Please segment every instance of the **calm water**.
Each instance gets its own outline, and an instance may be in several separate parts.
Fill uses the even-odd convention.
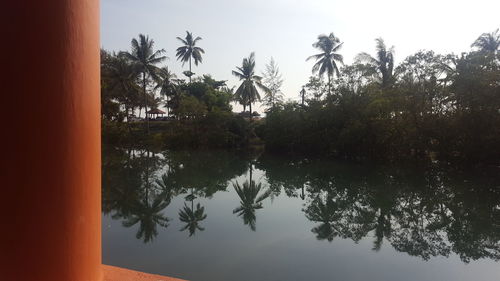
[[[255,158],[224,152],[153,152],[105,148],[103,155],[103,263],[196,281],[271,280],[368,280],[373,281],[434,280],[500,280],[500,198],[500,171],[496,168],[475,172],[459,172],[443,166],[414,167],[364,166],[343,162],[282,158],[265,155]]]

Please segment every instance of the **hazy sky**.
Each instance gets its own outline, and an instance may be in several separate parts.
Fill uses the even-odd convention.
[[[175,58],[175,50],[180,44],[176,37],[184,37],[186,29],[203,38],[198,44],[206,51],[201,65],[192,69],[197,75],[208,74],[219,80],[228,80],[228,86],[239,86],[238,82],[230,73],[243,59],[255,50],[257,72],[261,72],[272,56],[278,64],[285,80],[283,90],[286,98],[297,99],[301,86],[306,83],[311,73],[312,61],[306,62],[307,57],[318,52],[311,46],[319,34],[332,32],[344,42],[341,52],[344,56],[345,63],[351,63],[356,54],[362,51],[374,54],[374,38],[383,37],[387,45],[395,45],[397,63],[420,49],[429,49],[439,53],[468,51],[472,42],[483,32],[490,32],[500,27],[500,0],[477,0],[471,1],[449,0],[422,0],[418,1],[388,0],[378,1],[346,0],[257,0],[251,1],[219,0],[101,0],[101,46],[108,50],[130,50],[130,40],[142,32],[155,40],[156,47],[165,49],[169,59],[165,64],[179,76],[188,66],[183,67]]]

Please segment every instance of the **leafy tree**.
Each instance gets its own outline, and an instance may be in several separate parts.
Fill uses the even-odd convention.
[[[270,61],[266,66],[265,70],[262,74],[263,80],[263,84],[270,90],[265,93],[264,100],[264,104],[269,107],[274,108],[276,104],[279,104],[283,102],[283,95],[281,91],[282,86],[284,81],[277,65],[272,57]]]
[[[184,74],[189,77],[191,83],[191,76],[194,74],[191,69],[192,65],[191,60],[193,59],[196,66],[202,62],[202,55],[206,52],[201,48],[197,46],[195,44],[203,38],[199,37],[194,38],[193,34],[187,30],[185,39],[178,37],[176,38],[184,44],[184,45],[176,49],[177,53],[176,54],[178,60],[181,60],[183,65],[187,62],[189,62],[189,72],[185,72]]]
[[[262,77],[255,74],[255,54],[252,52],[249,57],[243,59],[241,67],[236,67],[238,71],[232,71],[232,74],[241,80],[242,84],[238,88],[235,93],[236,99],[241,100],[245,104],[249,105],[250,112],[252,112],[252,104],[261,99],[257,87],[266,93],[269,93],[270,91],[267,87],[262,84]],[[252,119],[252,114],[250,114],[250,119]]]
[[[328,36],[323,34],[318,36],[318,41],[313,44],[313,47],[319,49],[321,53],[311,56],[306,60],[315,60],[316,62],[313,67],[311,72],[316,73],[317,71],[321,78],[326,72],[328,79],[328,92],[331,96],[331,80],[335,74],[336,75],[339,76],[339,69],[337,63],[343,64],[343,56],[338,53],[342,46],[343,42],[341,43],[339,38],[332,33],[331,32]]]
[[[139,105],[140,89],[137,85],[137,79],[138,73],[135,67],[127,61],[113,54],[109,54],[105,50],[101,50],[101,97],[102,113],[103,117],[109,120],[115,119],[119,120],[121,115],[120,112],[120,104],[124,105],[125,109],[125,117],[128,117],[129,111],[132,110]]]
[[[146,89],[149,77],[153,78],[153,80],[157,80],[158,67],[156,67],[157,64],[163,61],[168,57],[161,55],[165,53],[164,49],[154,51],[154,41],[147,36],[139,33],[139,39],[134,38],[131,42],[132,48],[131,52],[121,52],[120,54],[135,64],[136,64],[139,70],[142,74],[142,88],[144,96],[144,105],[148,134],[149,132],[149,119],[147,111],[147,93]]]
[[[176,75],[169,70],[168,67],[161,67],[157,73],[158,77],[158,82],[155,88],[156,91],[156,89],[160,89],[160,94],[165,97],[166,97],[166,104],[168,109],[170,103],[169,103],[174,96],[178,93]]]
[[[180,101],[178,106],[174,112],[179,118],[184,119],[192,119],[203,116],[207,113],[207,109],[205,105],[199,101],[196,97],[184,94],[180,96]]]
[[[328,92],[328,86],[324,84],[324,83],[320,78],[315,76],[310,76],[308,82],[305,86],[306,89],[305,94],[313,95],[312,96],[312,98],[316,101],[320,101],[324,94]],[[307,95],[304,95],[304,98],[307,99]]]

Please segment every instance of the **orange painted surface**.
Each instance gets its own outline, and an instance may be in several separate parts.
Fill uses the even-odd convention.
[[[174,278],[140,272],[121,268],[107,265],[103,265],[104,281],[183,281],[182,279],[178,279]]]
[[[1,78],[2,107],[1,111],[2,129],[2,156],[0,209],[0,280],[15,281],[97,281],[102,279],[101,263],[100,200],[100,147],[99,0],[20,0],[3,2],[0,11],[0,26],[2,41],[0,45],[2,73]]]

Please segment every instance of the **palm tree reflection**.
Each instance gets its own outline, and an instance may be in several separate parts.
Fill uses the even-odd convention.
[[[195,234],[196,230],[202,231],[205,229],[198,224],[202,221],[208,217],[204,212],[204,208],[198,203],[195,210],[193,207],[193,201],[191,201],[191,209],[185,203],[183,208],[179,212],[179,220],[187,224],[179,231],[189,230],[189,237]]]
[[[242,217],[245,225],[249,225],[249,226],[254,232],[256,229],[256,217],[255,210],[263,208],[262,203],[263,200],[270,196],[271,192],[269,189],[265,191],[260,196],[259,193],[262,189],[262,183],[257,184],[252,180],[250,181],[246,181],[242,186],[237,182],[232,184],[240,199],[240,206],[239,206],[233,210],[233,214],[237,214]]]
[[[142,238],[145,243],[152,241],[153,238],[158,235],[157,224],[164,228],[168,227],[169,218],[165,216],[162,212],[170,203],[170,198],[167,193],[162,193],[152,198],[152,202],[151,204],[149,198],[145,197],[133,203],[130,214],[123,222],[123,226],[128,227],[134,226],[135,224],[139,223],[139,229],[136,235],[137,240]]]
[[[339,235],[339,231],[335,228],[334,224],[339,220],[341,216],[338,212],[338,208],[334,201],[330,198],[327,198],[324,200],[319,196],[314,199],[310,206],[306,211],[306,217],[310,220],[314,222],[320,222],[319,225],[314,227],[311,231],[316,234],[316,238],[319,240],[327,240],[331,242],[333,239]]]

